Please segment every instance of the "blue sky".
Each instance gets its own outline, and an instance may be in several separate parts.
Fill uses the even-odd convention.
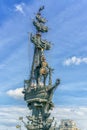
[[[35,30],[32,24],[32,19],[36,15],[34,14],[38,9],[41,5],[45,5],[45,9],[43,12],[43,16],[47,18],[48,21],[47,24],[49,28],[49,32],[43,35],[43,39],[45,38],[53,43],[52,48],[49,52],[46,52],[47,60],[50,66],[52,66],[55,70],[53,74],[53,82],[55,82],[56,78],[61,78],[61,83],[59,87],[56,91],[53,100],[56,105],[73,106],[87,106],[87,0],[61,0],[63,1],[55,0],[28,0],[0,0],[0,105],[26,105],[20,92],[23,86],[23,81],[29,77],[30,68],[33,52],[33,47],[29,40],[29,36],[28,36],[30,32],[35,33]]]

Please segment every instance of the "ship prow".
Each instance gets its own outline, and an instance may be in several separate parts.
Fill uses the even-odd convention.
[[[60,81],[57,80],[55,84],[55,85],[52,86],[50,85],[45,86],[41,85],[33,86],[26,89],[25,88],[23,92],[24,94],[24,100],[26,100],[26,103],[27,101],[29,107],[31,108],[31,106],[34,102],[34,106],[39,106],[43,107],[43,103],[46,103],[44,104],[48,103],[49,105],[48,106],[52,109],[54,106],[51,100],[52,100],[52,97],[54,92],[58,85],[59,85]]]

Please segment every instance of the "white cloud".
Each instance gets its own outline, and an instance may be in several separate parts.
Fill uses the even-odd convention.
[[[68,58],[66,59],[63,64],[67,66],[72,65],[81,65],[79,64],[83,63],[87,64],[87,57],[82,57],[84,58],[74,56],[70,58]]]
[[[53,111],[52,112],[52,116],[54,116],[58,122],[63,119],[69,119],[74,120],[79,128],[83,130],[86,130],[87,126],[87,107],[55,107]]]
[[[19,4],[15,5],[15,11],[19,12],[24,15],[25,14],[24,11],[23,6],[24,8],[24,3]]]
[[[18,88],[14,90],[11,90],[7,91],[7,94],[12,97],[16,99],[23,99],[23,92],[22,94],[23,88]]]
[[[87,107],[64,107],[66,106],[62,107],[64,106],[58,107],[56,106],[53,110],[52,112],[51,110],[51,114],[52,118],[54,116],[57,123],[57,127],[59,124],[61,119],[70,119],[75,121],[78,127],[82,130],[86,130],[87,126]],[[26,122],[26,115],[31,115],[31,111],[29,110],[28,109],[28,108],[21,106],[0,106],[0,126],[1,130],[12,129],[12,130],[16,130],[16,127],[15,126],[20,123],[18,119],[22,116]],[[23,127],[23,124],[21,124],[22,126]],[[24,128],[21,129],[26,129]]]
[[[30,111],[26,110],[28,109],[22,106],[23,107],[18,106],[20,107],[16,106],[0,106],[0,129],[3,130],[7,130],[12,129],[13,130],[17,130],[16,127],[16,125],[20,123],[18,119],[19,119],[20,116],[23,116],[25,118],[26,115],[29,114]]]

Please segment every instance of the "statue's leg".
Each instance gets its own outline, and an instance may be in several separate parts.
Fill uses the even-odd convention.
[[[39,83],[41,83],[42,79],[42,75],[40,73],[39,78]]]
[[[38,78],[38,85],[40,85],[40,75]]]
[[[46,85],[46,81],[48,74],[47,72],[44,76],[44,87]]]
[[[35,76],[36,83],[38,86],[38,78],[36,73]]]
[[[44,87],[46,84],[46,75],[42,76],[44,77]]]

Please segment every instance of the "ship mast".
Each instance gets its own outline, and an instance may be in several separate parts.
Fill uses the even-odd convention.
[[[44,6],[42,6],[38,11],[36,15],[34,20],[33,21],[33,25],[34,25],[36,29],[36,33],[34,36],[31,32],[30,37],[31,42],[34,44],[34,53],[32,65],[30,76],[29,82],[29,86],[30,86],[36,82],[37,85],[38,83],[38,86],[41,81],[41,79],[42,75],[44,79],[43,83],[45,86],[47,76],[49,72],[51,72],[49,67],[48,66],[48,62],[47,64],[46,59],[44,55],[44,50],[50,50],[51,46],[50,42],[46,41],[48,40],[43,40],[42,37],[42,33],[48,32],[48,28],[46,25],[45,27],[46,19],[41,16],[41,12],[44,8]],[[50,81],[51,84],[52,81]],[[49,79],[51,80],[51,78]],[[51,73],[50,74],[51,76]]]

